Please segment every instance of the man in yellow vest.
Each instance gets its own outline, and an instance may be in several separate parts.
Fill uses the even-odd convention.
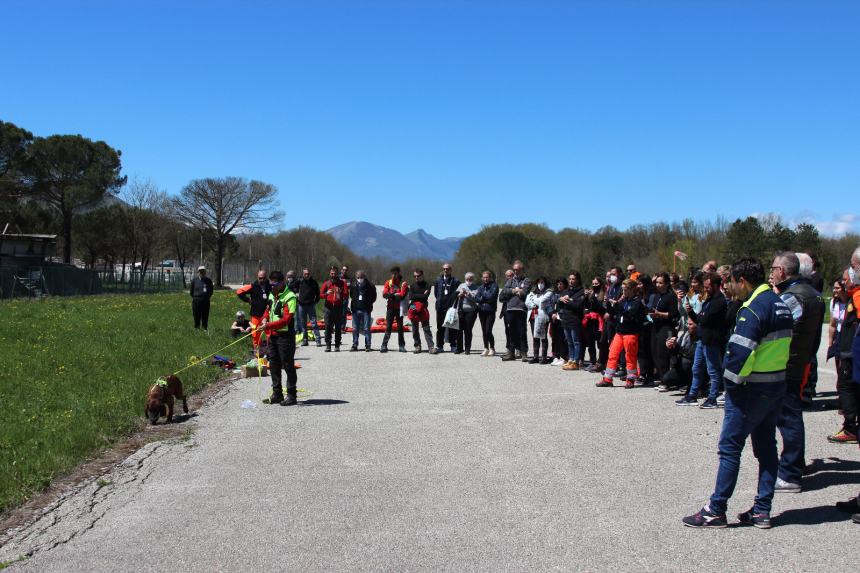
[[[767,285],[762,264],[752,259],[742,259],[731,266],[732,289],[738,299],[745,301],[738,312],[734,329],[728,343],[724,366],[724,378],[726,390],[725,413],[718,446],[719,462],[715,489],[708,504],[696,513],[682,519],[684,526],[702,528],[725,528],[727,504],[737,483],[741,456],[747,437],[751,437],[753,449],[759,464],[758,490],[752,509],[738,515],[739,523],[763,529],[771,527],[770,512],[779,465],[776,441],[776,428],[786,392],[786,367],[789,357],[793,323],[791,310]]]
[[[297,404],[297,376],[294,359],[296,346],[295,319],[297,300],[296,294],[288,288],[284,274],[280,271],[272,271],[269,275],[271,290],[268,296],[269,305],[261,325],[268,338],[268,356],[272,382],[272,395],[265,403],[289,406]],[[287,397],[284,399],[281,369],[287,371]]]

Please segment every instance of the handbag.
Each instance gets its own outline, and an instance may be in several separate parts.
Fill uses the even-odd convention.
[[[442,326],[445,328],[451,328],[449,329],[459,330],[459,314],[456,301],[455,304],[448,309],[445,316]]]

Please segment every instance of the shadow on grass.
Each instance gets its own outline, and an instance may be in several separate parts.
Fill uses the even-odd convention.
[[[328,399],[307,399],[309,400],[300,401],[299,404],[301,406],[322,406],[335,405],[348,404],[349,402],[344,400]]]
[[[838,522],[847,521],[852,518],[849,514],[838,511],[834,505],[827,505],[805,508],[794,509],[785,511],[773,518],[774,526],[797,525],[815,525]]]

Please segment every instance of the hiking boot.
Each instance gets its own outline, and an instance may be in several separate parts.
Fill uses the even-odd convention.
[[[698,400],[692,396],[686,395],[674,403],[678,406],[698,406]]]
[[[843,429],[836,433],[827,437],[827,440],[832,443],[853,444],[858,444],[858,439],[857,435],[848,432]]]
[[[430,347],[430,348],[428,351],[428,353],[434,355],[438,353],[438,349],[434,347]]]
[[[860,500],[857,496],[846,501],[841,502],[837,502],[835,505],[836,509],[842,512],[847,513],[856,513],[860,512]]]
[[[357,345],[352,345],[350,349],[350,352],[354,352],[358,351],[358,349]]]
[[[267,404],[272,405],[277,404],[283,401],[284,397],[282,392],[273,392],[269,398],[262,400],[263,404]]]
[[[562,370],[567,371],[574,371],[579,369],[579,368],[575,361],[568,360],[562,367]]]
[[[283,406],[291,406],[296,405],[298,404],[296,395],[290,395],[285,399],[281,401],[280,400],[280,405]]]
[[[502,358],[503,361],[511,361],[516,360],[516,355],[512,352],[507,352]]]
[[[597,363],[590,365],[586,370],[591,373],[600,373],[605,369],[604,366],[598,363]]]
[[[530,359],[529,359],[527,354],[525,353],[522,355],[521,362],[526,363],[528,363]]]
[[[329,345],[327,345],[325,349],[325,352],[331,352],[331,346]]]
[[[698,406],[702,409],[718,409],[719,407],[717,404],[716,400],[707,399]]]
[[[520,360],[523,357],[521,352],[518,350],[516,350],[514,354],[516,360]]]
[[[705,506],[696,513],[682,519],[683,524],[688,527],[699,528],[727,528],[727,520],[725,514],[717,514],[712,512],[708,506]]]
[[[797,483],[789,482],[780,478],[777,478],[774,489],[776,493],[799,493],[803,490],[801,484]]]
[[[419,345],[415,345],[414,348],[413,353],[416,354],[420,354],[422,351],[422,347]]]
[[[741,525],[751,525],[760,529],[768,529],[772,527],[771,519],[769,514],[764,512],[756,513],[751,509],[743,513],[738,514],[738,519]]]
[[[631,389],[635,388],[635,381],[633,380],[628,379],[625,384],[625,389]]]
[[[613,387],[613,383],[611,379],[609,378],[603,378],[601,381],[595,384],[596,387]]]

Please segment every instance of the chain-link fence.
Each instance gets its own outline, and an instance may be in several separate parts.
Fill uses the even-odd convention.
[[[98,271],[104,292],[164,292],[181,291],[186,287],[182,274],[179,270],[169,271],[162,269],[158,269],[143,271],[136,269],[129,269],[124,272],[106,271]]]

